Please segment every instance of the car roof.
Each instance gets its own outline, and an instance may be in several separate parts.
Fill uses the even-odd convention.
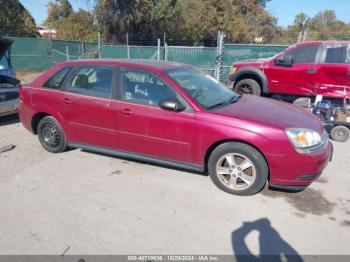
[[[296,44],[299,45],[310,45],[314,44],[321,45],[329,45],[346,44],[350,44],[350,40],[344,40],[340,41],[334,40],[329,40],[327,41],[315,41],[301,42]]]
[[[61,67],[66,66],[70,66],[93,65],[111,65],[129,67],[135,67],[147,70],[156,71],[161,71],[190,66],[182,63],[176,62],[163,61],[142,59],[85,59],[81,60],[70,61],[61,63],[60,64]]]

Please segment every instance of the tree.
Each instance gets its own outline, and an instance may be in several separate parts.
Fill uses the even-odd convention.
[[[154,0],[142,0],[144,1],[136,0],[96,0],[95,7],[95,14],[101,28],[103,35],[105,41],[115,43],[119,42],[121,36],[128,32],[132,33],[136,31],[139,32],[149,31],[150,27],[151,16],[151,12],[154,6]]]
[[[69,40],[81,41],[96,42],[97,38],[97,31],[98,33],[97,27],[93,22],[93,16],[90,12],[80,9],[76,12],[73,12],[67,17],[63,19],[58,23],[56,23],[56,29],[59,33],[59,37],[62,39]]]
[[[338,20],[336,16],[335,11],[331,10],[327,10],[317,13],[311,20],[309,26],[309,40],[339,40],[349,38],[349,26],[343,22]]]
[[[59,22],[60,22],[66,18],[71,14],[73,13],[73,9],[69,1],[67,0],[51,0],[48,4],[48,16],[46,20],[44,21],[44,25],[51,28],[55,28]]]
[[[0,35],[15,36],[25,36],[34,37],[38,36],[35,22],[33,18],[30,14],[18,0],[10,0],[12,1],[4,0],[0,0],[0,7],[1,5],[0,14]]]
[[[48,2],[48,16],[44,23],[47,27],[57,30],[59,39],[68,40],[91,41],[96,41],[98,29],[96,25],[94,25],[94,19],[93,14],[80,8],[76,13],[73,9],[69,1],[67,0],[56,0]]]
[[[265,10],[266,4],[269,0],[150,0],[95,0],[95,13],[102,30],[105,41],[116,43],[121,41],[120,37],[124,38],[125,33],[152,34],[159,34],[164,32],[169,35],[168,41],[172,43],[181,42],[199,44],[216,44],[216,38],[218,30],[223,30],[228,33],[230,40],[244,42],[253,42],[256,36],[262,37],[267,42],[272,41],[277,31],[277,20],[273,17]]]

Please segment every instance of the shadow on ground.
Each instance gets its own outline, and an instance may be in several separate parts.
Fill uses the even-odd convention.
[[[236,257],[236,261],[241,262],[251,261],[255,262],[259,261],[270,261],[274,262],[281,261],[292,261],[298,262],[303,260],[296,250],[281,237],[277,230],[272,227],[270,222],[267,218],[263,218],[252,222],[244,222],[241,227],[232,232],[231,238],[233,251]],[[257,231],[259,235],[258,239],[259,241],[259,255],[254,255],[249,248],[246,241],[247,236],[253,231]]]

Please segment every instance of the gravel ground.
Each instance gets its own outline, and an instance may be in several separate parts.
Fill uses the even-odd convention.
[[[2,117],[0,121],[0,145],[13,144],[17,146],[11,151],[0,153],[0,254],[101,254],[248,254],[277,254],[281,253],[307,255],[326,254],[350,254],[350,178],[349,174],[350,162],[349,143],[334,143],[335,149],[334,158],[321,177],[306,190],[300,193],[287,193],[265,190],[257,195],[249,197],[238,197],[227,194],[216,188],[207,176],[78,150],[73,150],[60,154],[50,154],[41,147],[36,137],[23,128],[16,117]]]

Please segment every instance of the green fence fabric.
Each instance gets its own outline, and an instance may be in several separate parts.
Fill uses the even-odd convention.
[[[176,61],[195,66],[213,75],[214,75],[216,64],[216,47],[198,47],[176,46],[168,46],[167,61]]]
[[[103,45],[101,49],[102,49],[101,54],[102,52],[102,58],[127,58],[127,47],[125,46],[117,46],[107,45]]]
[[[17,70],[44,71],[56,63],[73,60],[88,58],[98,58],[98,47],[96,43],[86,43],[70,41],[30,38],[23,38],[13,37],[14,41],[11,52],[13,64]],[[164,47],[160,47],[160,60],[164,60],[166,56],[168,61],[177,61],[195,66],[213,75],[215,74],[217,58],[217,49],[213,47],[170,46],[168,46],[166,55]],[[281,45],[246,45],[226,44],[224,47],[224,52],[222,73],[223,79],[226,79],[229,69],[233,62],[241,60],[261,58],[269,57],[283,51],[287,46]],[[118,45],[102,45],[101,50],[101,54],[102,58],[128,58],[128,54],[131,59],[158,59],[158,46],[132,46]]]
[[[11,38],[14,42],[11,48],[11,52],[12,62],[13,66],[17,69],[35,71],[41,71],[46,69],[52,66],[51,53],[50,55],[51,45],[51,41],[46,39],[24,38]]]

